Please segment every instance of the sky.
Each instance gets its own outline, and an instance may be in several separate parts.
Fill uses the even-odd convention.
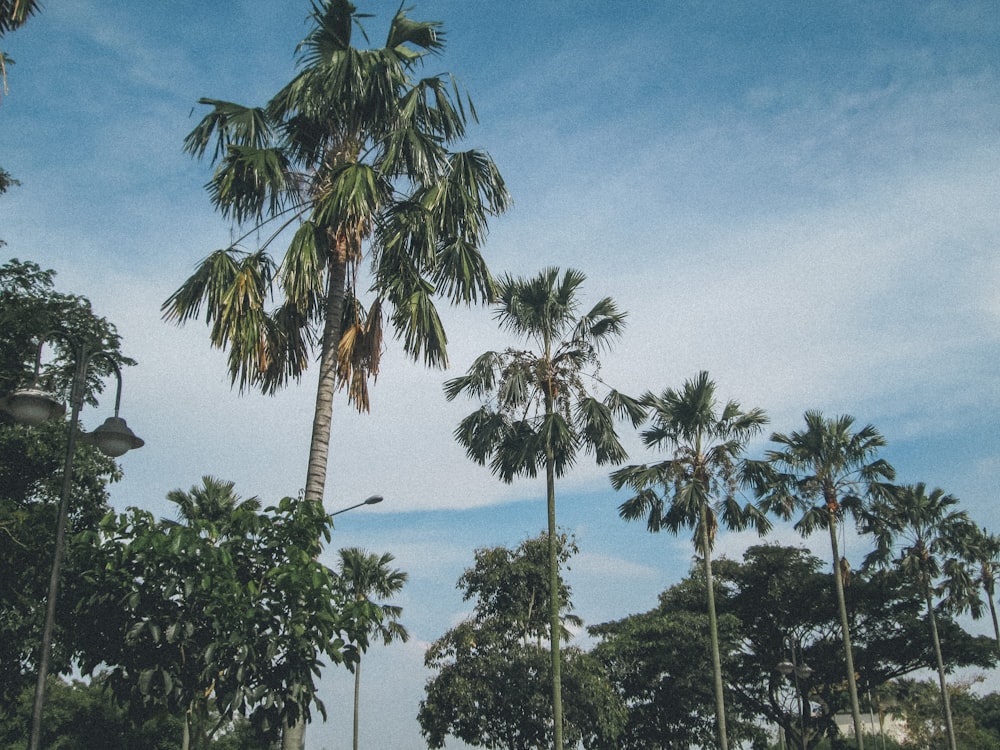
[[[1000,47],[1000,7],[994,2],[647,2],[414,0],[413,18],[445,22],[447,49],[425,63],[426,74],[453,73],[474,100],[479,119],[463,145],[490,152],[512,193],[513,208],[493,221],[484,253],[494,273],[533,276],[544,267],[577,268],[585,274],[584,303],[611,295],[629,315],[627,331],[603,363],[602,378],[626,393],[658,392],[708,370],[723,398],[768,411],[771,431],[799,430],[804,410],[849,415],[882,431],[899,482],[924,482],[957,495],[976,522],[997,530],[1000,481]],[[204,192],[211,166],[182,153],[182,140],[201,118],[200,96],[262,105],[295,73],[295,45],[307,33],[308,2],[231,1],[154,3],[68,0],[44,3],[40,14],[0,43],[14,61],[0,105],[0,165],[22,183],[0,198],[0,233],[6,254],[57,270],[57,290],[86,296],[120,330],[124,352],[139,362],[124,373],[121,413],[147,446],[120,459],[125,478],[110,489],[114,507],[138,506],[169,516],[166,492],[199,484],[203,474],[234,481],[240,494],[274,501],[303,487],[316,372],[273,397],[238,393],[229,386],[224,353],[211,349],[202,322],[178,328],[160,320],[160,305],[212,250],[228,245],[233,235]],[[332,511],[381,493],[384,503],[338,516],[328,563],[340,546],[392,553],[410,580],[398,600],[412,639],[367,654],[362,677],[361,744],[407,750],[424,747],[415,718],[424,683],[423,650],[471,611],[454,584],[480,547],[517,544],[546,526],[542,481],[503,484],[467,459],[451,432],[478,403],[445,400],[441,386],[484,351],[507,346],[487,309],[445,309],[451,370],[427,370],[401,356],[398,342],[388,340],[369,415],[357,415],[341,397],[336,403],[325,506]],[[686,575],[691,559],[690,538],[654,535],[620,520],[606,469],[583,460],[557,487],[559,525],[576,536],[580,550],[567,573],[578,615],[591,625],[651,609],[659,592]],[[308,731],[309,750],[341,748],[350,741],[351,676],[328,668],[321,687],[331,718]],[[359,1],[373,45],[381,43],[397,2]],[[802,539],[780,523],[766,541],[807,545],[827,559],[823,538]],[[721,534],[716,553],[738,558],[756,536]],[[633,463],[657,460],[623,427]],[[114,408],[108,398],[82,419],[94,427]],[[847,553],[859,564],[866,543],[851,536]],[[751,455],[763,454],[769,432],[751,446]]]

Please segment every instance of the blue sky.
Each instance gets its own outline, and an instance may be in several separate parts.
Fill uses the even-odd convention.
[[[1000,470],[1000,295],[1000,10],[995,2],[480,2],[437,0],[415,3],[414,18],[444,20],[449,47],[425,66],[426,73],[453,72],[469,90],[480,116],[466,144],[490,151],[508,182],[515,206],[494,224],[485,251],[495,273],[533,274],[544,266],[577,267],[588,276],[584,299],[612,296],[630,313],[628,331],[602,369],[605,380],[630,393],[676,386],[705,368],[725,397],[768,410],[775,431],[797,430],[806,408],[874,423],[890,441],[885,453],[904,482],[923,481],[956,494],[978,522],[997,529]],[[159,306],[209,251],[229,243],[231,229],[213,212],[203,188],[210,168],[181,153],[182,140],[199,119],[199,96],[262,105],[293,73],[295,43],[306,33],[307,2],[113,3],[69,0],[52,4],[0,45],[15,61],[0,108],[0,164],[23,183],[0,199],[0,233],[7,253],[58,270],[58,289],[86,295],[122,332],[125,351],[140,363],[125,374],[122,414],[148,445],[122,460],[126,478],[111,490],[116,507],[135,505],[166,513],[165,494],[210,474],[235,481],[241,493],[275,500],[303,486],[314,380],[312,375],[273,398],[235,393],[228,387],[223,354],[210,350],[201,323],[177,329],[159,321]],[[331,511],[380,492],[383,505],[339,516],[334,545],[393,552],[412,580],[400,600],[414,640],[370,654],[362,688],[379,707],[362,714],[362,743],[403,749],[423,747],[414,717],[423,686],[422,649],[469,610],[453,586],[478,546],[517,543],[545,526],[542,486],[526,481],[506,487],[466,460],[450,433],[475,403],[445,403],[440,385],[483,351],[504,346],[486,310],[448,310],[452,371],[427,371],[404,360],[391,341],[368,416],[337,403],[327,501]],[[651,608],[659,591],[685,574],[691,554],[687,539],[659,538],[619,521],[605,471],[583,461],[560,486],[559,521],[578,536],[581,551],[570,572],[578,614],[591,624]],[[310,730],[309,746],[317,750],[349,741],[350,676],[329,670],[323,684],[332,720]],[[380,42],[396,2],[361,2],[372,41]],[[737,556],[754,538],[726,534],[718,551]],[[629,434],[634,461],[653,460]],[[794,532],[781,528],[772,539],[795,543]],[[111,404],[83,418],[102,421]]]

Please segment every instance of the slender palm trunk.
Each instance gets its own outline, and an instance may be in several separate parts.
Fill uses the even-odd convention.
[[[553,750],[563,750],[563,717],[561,695],[561,668],[560,641],[561,629],[559,599],[559,573],[555,497],[554,462],[551,448],[547,446],[546,467],[547,501],[550,582],[550,648],[552,679],[553,723]]]
[[[359,718],[360,682],[360,660],[355,664],[354,687],[354,700],[353,723],[353,750],[358,750]]]
[[[304,496],[307,501],[323,502],[328,461],[332,419],[333,399],[336,386],[337,358],[339,345],[347,268],[347,253],[337,248],[335,258],[331,263],[328,285],[320,364]],[[282,750],[304,750],[306,721],[301,717],[293,725],[286,722],[282,735]]]
[[[714,581],[712,570],[710,543],[708,536],[706,509],[702,506],[701,513],[701,530],[704,559],[711,648],[719,743],[720,750],[728,750],[723,680],[721,666],[721,658],[718,634],[718,626],[714,592]]]
[[[990,585],[984,584],[984,589],[989,605],[994,630],[995,642],[999,653],[1000,651],[1000,621],[999,621],[994,599],[994,593],[992,588]]]
[[[957,750],[957,746],[952,717],[950,701],[946,681],[945,671],[939,636],[934,613],[932,598],[928,586],[924,584],[924,591],[928,617],[936,659],[942,703],[942,708],[949,744],[950,750]]]
[[[845,595],[844,586],[839,559],[836,526],[836,514],[830,510],[829,519],[829,528],[833,559],[833,568],[835,587],[841,624],[846,666],[847,678],[857,750],[863,750],[862,724],[856,682]]]

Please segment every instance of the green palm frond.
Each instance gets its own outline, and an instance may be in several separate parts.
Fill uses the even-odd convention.
[[[421,50],[432,52],[440,51],[444,46],[444,33],[439,22],[421,22],[410,20],[402,6],[393,19],[386,42],[385,47],[391,49],[405,48],[407,56],[419,55]],[[408,47],[417,47],[416,52]]]
[[[203,157],[210,145],[214,142],[213,154],[210,161],[215,162],[226,153],[230,145],[241,145],[263,150],[270,142],[272,137],[271,126],[263,109],[246,107],[230,102],[201,97],[197,103],[213,107],[211,111],[184,139],[184,151],[198,158]]]

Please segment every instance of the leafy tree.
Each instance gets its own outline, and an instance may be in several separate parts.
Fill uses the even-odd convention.
[[[644,445],[668,450],[672,457],[654,464],[631,465],[611,473],[612,484],[617,491],[626,486],[635,493],[619,507],[620,516],[628,521],[646,517],[648,529],[653,533],[665,529],[675,534],[682,528],[693,528],[695,549],[702,557],[710,632],[719,747],[723,750],[728,748],[726,717],[711,554],[720,520],[730,529],[741,529],[753,524],[762,534],[768,527],[766,519],[749,504],[741,506],[736,498],[738,462],[750,438],[761,430],[768,420],[761,409],[743,411],[738,402],[731,400],[720,406],[716,399],[714,382],[704,370],[695,378],[686,382],[681,390],[667,389],[660,395],[648,392],[641,402],[651,410],[651,425],[641,433]]]
[[[66,421],[53,420],[32,428],[16,424],[0,409],[0,635],[0,713],[13,704],[27,682],[35,680],[49,578],[52,566],[56,523],[68,437]],[[49,340],[51,349],[40,363],[39,386],[64,396],[68,395],[78,353],[75,347],[84,343],[111,356],[95,359],[88,371],[85,400],[94,405],[112,365],[135,364],[121,354],[120,339],[113,324],[96,314],[86,298],[55,291],[55,272],[15,258],[0,266],[0,398],[32,382],[41,340]],[[71,495],[73,499],[67,520],[69,541],[59,597],[51,665],[53,672],[68,672],[74,630],[68,627],[76,598],[81,595],[78,560],[81,555],[73,534],[96,526],[108,509],[106,484],[121,477],[117,463],[90,446],[75,443]]]
[[[878,450],[886,445],[884,437],[870,424],[854,432],[854,418],[844,415],[827,419],[819,411],[807,411],[805,415],[806,429],[788,434],[773,433],[770,440],[778,446],[767,451],[767,461],[748,464],[745,476],[761,496],[763,507],[787,520],[798,511],[803,513],[794,526],[804,537],[819,529],[827,528],[830,538],[834,583],[841,628],[845,666],[857,750],[863,750],[862,726],[844,585],[847,567],[839,552],[837,528],[846,513],[857,515],[866,500],[878,495],[883,487],[880,480],[893,480],[895,471],[884,459],[877,458]]]
[[[718,746],[717,722],[714,709],[714,684],[704,678],[711,669],[709,626],[704,607],[704,576],[697,572],[684,582],[661,594],[659,605],[653,610],[588,628],[589,634],[601,638],[591,653],[603,666],[620,700],[627,708],[627,719],[619,737],[607,747],[622,750],[685,750],[693,746],[706,748]],[[735,619],[722,615],[719,624],[720,638],[727,654],[734,650],[739,639]],[[754,726],[735,717],[727,726],[733,739],[753,736]],[[675,599],[679,594],[687,602],[681,606]],[[700,603],[694,610],[689,603]]]
[[[793,746],[805,726],[807,746],[820,746],[822,737],[837,738],[834,715],[849,709],[849,695],[843,676],[842,649],[830,572],[823,573],[821,560],[801,549],[766,545],[748,548],[740,565],[726,561],[719,573],[726,595],[721,604],[722,611],[739,619],[742,644],[728,672],[734,700],[742,712],[783,727]],[[935,665],[935,653],[925,635],[928,626],[922,593],[913,583],[891,572],[859,572],[853,575],[845,593],[851,620],[858,681],[876,696],[889,681]],[[991,666],[996,660],[985,637],[969,635],[951,616],[942,616],[939,623],[947,641],[944,657],[949,666]],[[810,709],[799,719],[797,700],[790,694],[775,666],[789,657],[784,643],[789,639],[813,672],[799,681],[804,706]]]
[[[447,364],[446,335],[434,304],[435,295],[466,304],[493,299],[493,281],[480,251],[487,232],[487,219],[504,211],[510,199],[494,162],[482,151],[453,151],[475,110],[450,76],[416,77],[426,56],[445,48],[441,23],[413,21],[401,7],[392,20],[383,48],[361,49],[352,46],[352,31],[362,17],[348,0],[315,0],[311,14],[312,30],[299,46],[299,73],[263,107],[248,107],[217,99],[201,99],[212,110],[185,139],[185,150],[199,158],[211,150],[215,171],[207,187],[212,201],[221,214],[246,231],[233,245],[213,252],[164,304],[165,318],[182,323],[204,311],[213,345],[228,350],[232,382],[269,393],[302,376],[314,348],[319,350],[319,373],[305,486],[305,499],[322,503],[326,478],[334,392],[343,387],[359,410],[369,408],[368,380],[379,372],[385,314],[407,353],[437,367]],[[303,746],[304,725],[290,731],[285,750]],[[287,240],[282,260],[276,264],[270,250]],[[254,250],[243,250],[243,241],[265,237]],[[373,296],[366,309],[360,297],[368,290]]]
[[[822,572],[823,562],[803,549],[771,545],[749,547],[740,562],[723,558],[716,561],[721,652],[729,689],[727,705],[729,741],[744,745],[757,741],[759,726],[781,726],[791,747],[801,747],[803,726],[807,748],[814,749],[840,742],[834,718],[849,706],[831,574]],[[628,718],[617,748],[660,748],[715,747],[713,691],[705,677],[710,668],[710,634],[705,608],[705,574],[697,564],[686,578],[663,593],[655,609],[588,629],[600,639],[592,654],[604,663],[616,692],[628,709]],[[858,680],[877,696],[893,680],[932,666],[936,659],[926,636],[927,624],[922,595],[912,583],[888,572],[859,572],[847,590],[857,653]],[[997,663],[988,638],[968,634],[949,616],[940,616],[944,659],[949,666],[989,666]],[[794,641],[798,657],[811,668],[810,676],[799,681],[805,713],[799,714],[798,695],[775,667],[790,656],[784,643]]]
[[[334,572],[317,562],[322,540],[329,540],[330,518],[313,502],[288,498],[260,513],[256,499],[243,502],[232,492],[233,484],[205,478],[203,487],[168,496],[179,506],[182,521],[156,521],[150,513],[133,508],[122,514],[110,514],[103,520],[87,578],[95,593],[78,614],[77,625],[89,646],[81,651],[81,666],[85,673],[108,667],[108,686],[139,720],[161,711],[185,717],[185,744],[197,749],[236,715],[248,715],[260,730],[274,734],[284,723],[310,717],[310,703],[325,712],[314,691],[320,652],[336,662],[356,658],[356,650],[367,647],[368,614],[341,594]],[[219,718],[211,725],[213,710]]]
[[[550,692],[551,664],[544,641],[549,633],[548,602],[550,587],[547,534],[525,541],[515,550],[499,547],[476,550],[474,567],[467,569],[458,581],[466,600],[475,600],[473,615],[434,642],[426,653],[425,664],[437,673],[427,683],[417,718],[430,748],[442,748],[449,734],[471,745],[506,750],[521,750],[552,746],[554,733]],[[624,708],[610,688],[598,661],[576,648],[561,649],[565,707],[565,741],[569,746],[610,747],[624,720]],[[561,534],[557,537],[559,561],[563,565],[576,550],[576,545]],[[570,590],[560,576],[556,586],[562,612],[570,610]],[[560,625],[564,639],[569,636],[566,625],[580,625],[577,617],[566,615]]]
[[[939,686],[930,681],[905,679],[892,684],[893,713],[904,719],[907,729],[907,740],[900,745],[901,750],[915,750],[944,747],[948,741],[946,731],[941,719]],[[972,692],[973,680],[948,685],[950,700],[954,709],[954,726],[957,744],[964,750],[992,750],[1000,745],[1000,694],[995,693],[979,696]]]
[[[627,457],[614,428],[615,417],[626,417],[636,424],[642,417],[642,409],[632,399],[610,388],[601,400],[588,391],[588,378],[597,383],[599,357],[622,332],[626,316],[611,298],[604,298],[581,315],[578,294],[586,276],[570,268],[561,277],[558,269],[550,267],[531,279],[507,276],[500,282],[495,316],[501,328],[528,342],[535,348],[485,352],[477,358],[465,375],[445,382],[445,393],[450,401],[462,393],[484,400],[482,407],[461,421],[454,435],[473,461],[489,465],[493,473],[509,484],[518,476],[535,477],[540,469],[545,471],[548,525],[550,590],[556,590],[559,576],[555,481],[569,470],[582,450],[592,451],[598,464],[620,463]],[[563,750],[563,718],[562,714],[559,599],[550,599],[549,631],[555,749]]]
[[[401,591],[408,577],[405,572],[389,567],[395,558],[390,552],[379,555],[369,553],[355,547],[341,549],[338,568],[340,584],[349,598],[376,608],[381,617],[370,620],[368,636],[374,635],[381,638],[385,646],[396,640],[406,642],[409,638],[408,630],[398,621],[402,613],[402,607],[390,604],[373,602],[369,599],[373,594],[383,598],[390,598]],[[358,749],[358,721],[360,694],[360,656],[353,666],[354,678],[353,749]]]
[[[943,716],[951,750],[957,750],[956,740],[933,599],[944,570],[946,558],[955,556],[962,551],[964,540],[977,530],[965,512],[954,509],[959,500],[938,488],[928,493],[924,483],[893,488],[873,503],[865,517],[865,530],[875,535],[876,549],[866,558],[865,565],[892,566],[916,583],[926,604],[927,618],[936,659]]]
[[[131,721],[126,710],[116,703],[106,686],[104,675],[98,674],[88,683],[78,680],[68,682],[50,676],[47,692],[47,718],[42,746],[50,750],[173,750],[177,747],[176,737],[180,736],[182,721],[179,716],[159,715],[139,725]],[[206,746],[212,750],[269,750],[268,742],[244,719],[237,719]],[[7,720],[0,720],[0,743],[8,750],[23,750],[28,746],[23,727],[29,722],[33,692],[25,691],[17,705],[16,713]]]

